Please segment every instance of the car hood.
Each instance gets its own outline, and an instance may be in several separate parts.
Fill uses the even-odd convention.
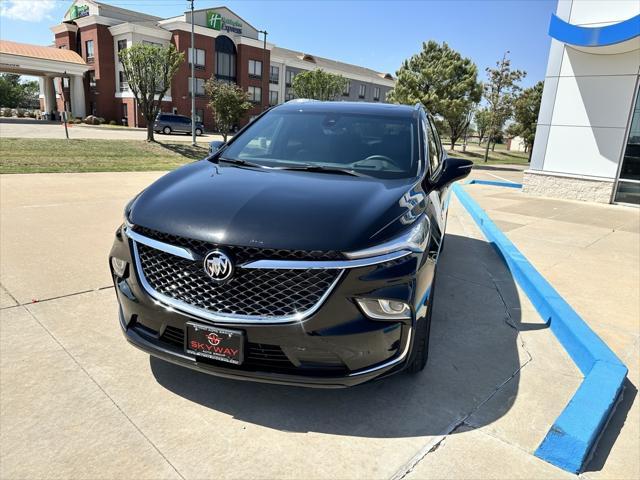
[[[415,203],[405,201],[415,185],[405,180],[382,180],[325,173],[288,171],[220,165],[205,161],[199,161],[176,170],[162,177],[139,195],[130,207],[129,220],[134,224],[169,234],[220,244],[288,249],[349,251],[367,247],[389,238],[405,227],[400,220]]]

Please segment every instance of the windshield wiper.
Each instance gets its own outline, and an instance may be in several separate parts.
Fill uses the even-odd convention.
[[[353,170],[336,167],[325,166],[308,164],[302,165],[295,165],[284,167],[278,167],[282,170],[305,171],[325,173],[332,173],[348,175],[354,176],[361,177],[366,175],[359,173]]]
[[[229,163],[234,165],[260,168],[264,168],[264,165],[259,164],[240,159],[236,159],[223,157],[219,157],[218,159],[218,163],[224,162],[225,163]]]

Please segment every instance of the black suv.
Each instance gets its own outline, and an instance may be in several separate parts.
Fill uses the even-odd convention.
[[[288,384],[332,387],[353,385],[402,370],[418,373],[426,364],[436,265],[443,241],[450,185],[470,172],[471,162],[446,157],[432,120],[422,107],[364,103],[299,101],[282,104],[266,112],[205,159],[177,169],[153,183],[128,204],[109,257],[120,308],[120,325],[130,343],[161,359],[220,376]]]

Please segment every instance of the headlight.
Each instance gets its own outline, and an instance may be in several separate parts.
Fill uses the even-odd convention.
[[[124,278],[126,273],[128,263],[124,260],[116,257],[112,257],[111,260],[111,264],[114,272],[116,276],[120,278]]]
[[[424,252],[428,245],[430,233],[430,225],[427,217],[424,215],[414,223],[415,224],[404,233],[397,237],[387,242],[365,249],[352,252],[345,252],[346,256],[351,259],[363,258],[382,255],[398,251],[405,250],[418,253]]]
[[[411,318],[411,311],[409,305],[403,302],[394,300],[378,299],[358,298],[356,301],[366,316],[372,319],[393,320],[407,319]]]

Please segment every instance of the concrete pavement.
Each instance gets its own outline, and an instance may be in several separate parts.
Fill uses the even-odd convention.
[[[107,269],[107,254],[125,202],[157,177],[158,173],[0,175],[0,301],[0,478],[111,478],[449,478],[566,478],[573,477],[531,455],[580,383],[582,377],[462,207],[452,199],[445,249],[440,262],[428,368],[418,376],[401,375],[352,389],[333,391],[312,390],[223,380],[152,359],[127,344],[119,330],[116,304]],[[493,174],[517,180],[518,170],[502,169],[475,172],[484,179]],[[601,473],[607,477],[608,458]]]
[[[584,476],[588,478],[640,478],[640,409],[637,392],[640,377],[640,209],[630,207],[531,197],[515,189],[479,185],[470,185],[465,188],[516,246],[630,369],[624,396]]]

